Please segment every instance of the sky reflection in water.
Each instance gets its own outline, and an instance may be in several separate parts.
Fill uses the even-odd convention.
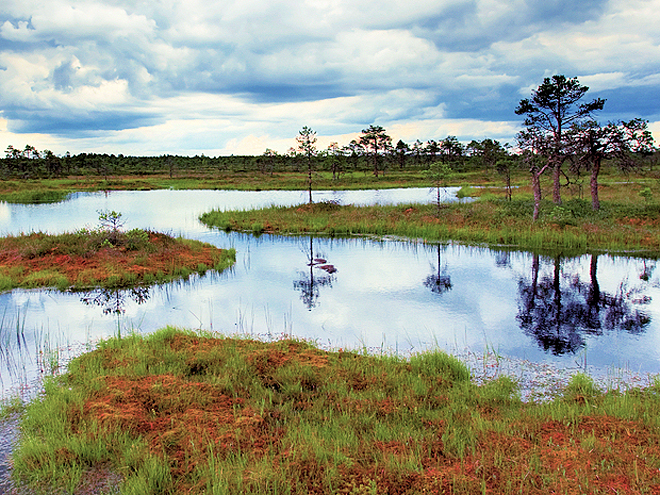
[[[283,333],[313,339],[327,346],[382,348],[404,354],[436,346],[452,351],[469,348],[478,353],[490,349],[508,356],[572,367],[578,362],[601,368],[622,367],[645,373],[659,373],[660,285],[653,261],[605,256],[554,260],[519,252],[510,253],[455,245],[438,246],[386,241],[245,235],[208,230],[196,220],[199,214],[214,208],[247,208],[275,203],[292,204],[304,201],[304,192],[245,193],[218,191],[154,191],[83,194],[61,204],[32,206],[4,205],[0,208],[0,230],[4,234],[39,230],[59,232],[98,224],[98,210],[120,210],[128,228],[151,228],[237,249],[237,265],[223,274],[212,274],[135,293],[60,293],[56,291],[16,291],[0,295],[0,315],[5,315],[0,336],[0,384],[3,396],[18,383],[31,381],[48,371],[52,349],[70,349],[71,356],[83,351],[89,342],[121,332],[149,332],[167,325],[222,332],[277,336]],[[324,193],[325,199],[370,202],[433,201],[433,191],[423,189],[372,192]]]

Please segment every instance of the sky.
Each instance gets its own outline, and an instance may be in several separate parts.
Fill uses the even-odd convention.
[[[145,156],[168,154],[217,156],[262,153],[268,148],[285,154],[304,125],[317,132],[319,150],[334,142],[345,145],[371,124],[383,126],[396,143],[445,139],[449,134],[464,142],[489,138],[513,144],[515,134],[522,129],[522,117],[515,115],[515,107],[548,77],[558,73],[577,78],[590,89],[584,99],[606,98],[605,109],[596,116],[600,122],[645,118],[656,137],[660,137],[660,0],[419,0],[412,2],[385,0],[144,0],[0,0],[0,147],[29,145],[58,154],[91,152]]]

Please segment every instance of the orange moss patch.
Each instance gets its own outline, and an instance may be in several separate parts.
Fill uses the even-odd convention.
[[[658,227],[660,224],[660,220],[653,218],[634,218],[626,217],[616,221],[621,225],[637,227]]]
[[[67,253],[65,247],[54,246],[43,252],[38,250],[25,248],[25,238],[35,245],[47,237],[43,234],[31,234],[27,236],[4,238],[0,247],[0,274],[9,273],[15,281],[14,286],[20,287],[25,285],[29,276],[40,272],[53,273],[65,277],[69,286],[80,288],[103,285],[110,280],[115,285],[129,285],[145,283],[145,277],[152,277],[151,281],[166,278],[171,278],[198,271],[201,266],[208,268],[215,267],[224,251],[209,244],[198,243],[194,245],[160,233],[148,232],[148,250],[130,250],[125,247],[102,247],[96,251],[79,254]]]
[[[508,493],[545,494],[624,493],[628,494],[647,493],[660,493],[660,474],[658,467],[660,448],[652,438],[656,435],[641,423],[623,420],[609,416],[588,416],[580,418],[575,424],[567,424],[557,421],[540,422],[532,434],[506,434],[490,431],[485,433],[475,452],[462,459],[439,458],[427,464],[425,471],[416,477],[416,486],[426,493],[484,493],[498,494]]]
[[[254,365],[258,373],[264,374],[280,367],[288,363],[295,362],[316,367],[322,367],[328,365],[328,357],[326,352],[313,348],[309,348],[300,342],[293,340],[279,341],[277,350],[267,343],[249,340],[243,341],[239,340],[234,342],[239,348],[249,347],[250,351],[247,356],[247,360]],[[185,334],[178,334],[168,343],[172,350],[183,353],[187,360],[200,357],[216,348],[226,346],[226,342],[221,339],[194,336]]]
[[[140,378],[106,377],[100,380],[101,391],[87,401],[83,408],[83,416],[96,420],[103,427],[121,429],[143,437],[148,443],[151,453],[157,455],[166,454],[174,466],[173,475],[180,476],[191,473],[210,445],[221,454],[239,450],[249,451],[254,454],[263,453],[266,446],[275,440],[276,434],[263,426],[264,419],[246,405],[243,399],[229,397],[212,385],[187,380],[167,374]]]

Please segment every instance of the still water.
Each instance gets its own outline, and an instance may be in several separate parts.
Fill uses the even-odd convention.
[[[19,394],[28,398],[38,392],[41,377],[59,373],[69,359],[93,347],[98,339],[122,333],[152,331],[167,325],[268,338],[289,335],[314,340],[321,346],[407,354],[436,346],[463,356],[494,356],[498,368],[504,360],[531,364],[542,370],[585,370],[593,374],[621,374],[637,377],[660,373],[660,279],[654,260],[587,255],[576,258],[546,258],[523,252],[509,252],[451,244],[429,245],[389,240],[288,237],[217,232],[200,224],[197,216],[214,208],[236,209],[305,203],[306,192],[153,191],[77,194],[64,203],[28,206],[0,203],[0,235],[34,231],[54,233],[96,227],[100,210],[121,211],[126,228],[146,228],[197,239],[237,251],[237,265],[221,274],[209,274],[182,282],[131,291],[67,293],[49,290],[16,290],[0,295],[0,400]],[[315,193],[315,199],[361,204],[435,201],[435,191],[424,189]],[[10,487],[8,457],[16,431],[16,420],[0,423],[0,492]],[[446,190],[445,201],[455,201],[455,189]],[[483,361],[485,375],[491,365]]]
[[[54,372],[71,357],[89,348],[100,338],[127,332],[149,332],[167,325],[233,334],[246,333],[268,338],[284,334],[316,340],[322,346],[376,349],[404,354],[438,346],[452,352],[468,349],[475,353],[494,352],[502,356],[567,368],[583,367],[591,371],[621,369],[643,374],[660,372],[660,275],[655,273],[655,260],[586,255],[578,258],[546,258],[523,252],[509,252],[451,244],[429,245],[388,240],[291,237],[220,232],[206,228],[197,219],[200,214],[215,208],[241,209],[278,204],[304,203],[306,192],[150,191],[77,194],[64,203],[44,205],[0,205],[0,235],[34,231],[60,232],[98,225],[98,210],[121,211],[126,228],[147,228],[200,240],[237,251],[237,265],[225,272],[147,289],[117,292],[63,293],[51,290],[17,290],[0,295],[0,398],[32,390],[41,376]],[[435,201],[435,190],[415,189],[315,193],[315,199],[361,204]],[[446,190],[447,201],[455,200],[455,190]]]

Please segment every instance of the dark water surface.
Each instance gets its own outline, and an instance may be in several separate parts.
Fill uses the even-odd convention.
[[[92,347],[98,339],[130,331],[149,332],[167,325],[233,334],[247,333],[262,337],[290,334],[333,348],[364,348],[406,354],[438,346],[451,352],[487,353],[562,368],[617,374],[621,370],[642,375],[660,373],[660,279],[654,260],[587,255],[572,259],[540,257],[526,252],[509,252],[456,245],[428,245],[388,240],[263,236],[219,232],[206,228],[196,218],[212,208],[235,209],[305,202],[305,192],[153,191],[77,194],[64,203],[26,206],[0,203],[0,235],[34,231],[60,232],[98,225],[98,210],[121,211],[126,228],[148,228],[237,249],[237,261],[233,270],[137,291],[69,293],[47,290],[17,290],[0,295],[0,399],[17,394],[34,395],[41,377],[61,371],[69,359]],[[315,193],[315,200],[330,199],[345,203],[433,202],[436,192],[425,188],[400,190]],[[3,459],[8,450],[6,443],[0,445],[0,475],[2,479]],[[447,191],[449,201],[456,190]]]

